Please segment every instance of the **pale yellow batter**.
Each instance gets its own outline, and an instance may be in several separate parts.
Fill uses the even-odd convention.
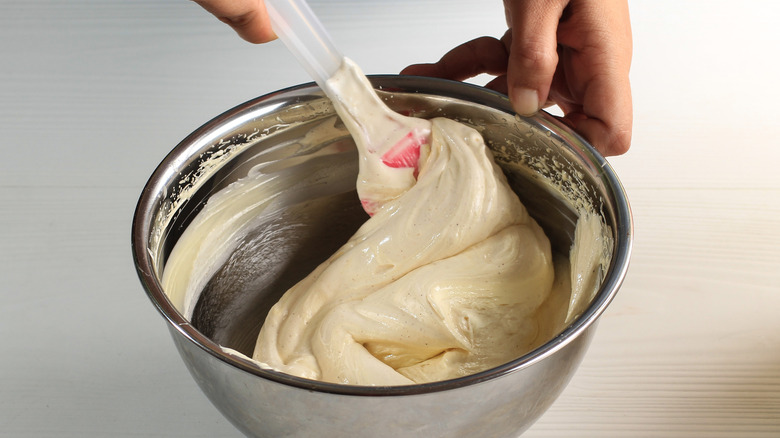
[[[328,83],[344,99],[333,102],[357,144],[360,154],[359,196],[371,217],[344,246],[293,288],[272,308],[258,336],[253,359],[276,370],[306,378],[356,385],[400,385],[449,379],[470,374],[510,361],[529,351],[557,329],[544,320],[563,311],[569,321],[589,301],[597,286],[594,275],[601,251],[578,250],[578,263],[569,280],[568,263],[554,263],[548,239],[514,194],[480,135],[473,129],[448,119],[419,120],[402,117],[384,108],[357,67],[347,60],[341,72]],[[175,306],[188,317],[207,278],[201,278],[219,264],[247,222],[270,201],[257,199],[237,207],[242,194],[258,189],[253,184],[270,184],[248,177],[213,198],[176,245],[165,271],[164,286]],[[567,289],[570,303],[555,303],[554,288]],[[588,245],[601,249],[601,239]]]

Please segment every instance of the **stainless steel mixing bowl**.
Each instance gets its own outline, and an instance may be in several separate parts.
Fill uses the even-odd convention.
[[[132,227],[132,248],[137,271],[149,298],[166,319],[175,344],[191,374],[216,407],[245,435],[261,437],[399,437],[507,437],[520,435],[552,404],[574,374],[593,336],[599,317],[616,294],[628,267],[633,228],[627,199],[616,175],[604,159],[582,139],[546,113],[530,118],[515,117],[505,96],[471,85],[435,79],[403,76],[378,76],[370,78],[388,105],[401,112],[423,117],[446,116],[474,126],[482,133],[518,195],[549,236],[554,249],[566,254],[572,242],[577,208],[585,205],[600,213],[612,232],[611,263],[604,267],[602,287],[585,311],[559,334],[526,355],[501,366],[455,380],[399,387],[358,387],[310,381],[261,368],[221,349],[220,344],[249,355],[266,312],[279,296],[340,246],[366,218],[354,192],[357,163],[354,145],[326,98],[311,84],[283,90],[249,101],[211,120],[182,141],[154,171],[139,200]],[[294,195],[281,194],[278,212],[263,220],[208,283],[189,321],[168,301],[160,283],[167,256],[185,228],[212,194],[245,175],[253,166],[264,162],[270,171],[298,173]]]

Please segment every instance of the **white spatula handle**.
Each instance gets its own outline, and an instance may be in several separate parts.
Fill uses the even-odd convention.
[[[326,93],[331,94],[326,86],[326,82],[338,69],[341,65],[343,56],[335,47],[329,35],[311,9],[305,0],[265,0],[266,7],[274,30],[277,35],[294,55],[315,81]]]

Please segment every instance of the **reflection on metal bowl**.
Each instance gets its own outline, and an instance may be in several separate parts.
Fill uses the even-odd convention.
[[[221,345],[250,355],[264,316],[282,294],[337,249],[366,219],[354,192],[358,158],[349,134],[338,122],[332,106],[316,86],[304,85],[269,94],[241,105],[213,119],[182,141],[163,161],[150,178],[139,200],[132,228],[133,253],[138,274],[149,297],[168,322],[174,342],[193,377],[216,407],[246,435],[261,437],[298,436],[406,436],[460,436],[515,437],[530,426],[556,399],[579,365],[601,315],[618,290],[627,270],[631,248],[632,226],[628,203],[619,181],[605,160],[579,137],[546,113],[528,118],[515,116],[506,97],[479,87],[437,79],[402,76],[375,76],[370,79],[392,109],[420,117],[448,117],[473,126],[482,134],[524,205],[547,233],[554,250],[567,253],[573,239],[578,208],[586,205],[599,214],[612,232],[611,261],[598,292],[585,311],[556,336],[524,356],[503,365],[459,379],[409,386],[381,387],[348,386],[307,380],[261,368],[252,362],[224,352]],[[160,284],[167,257],[188,224],[213,194],[240,178],[260,162],[275,166],[326,171],[302,173],[296,193],[305,193],[308,202],[290,202],[288,208],[264,222],[210,279],[188,321],[169,301]],[[326,120],[331,129],[318,129]]]

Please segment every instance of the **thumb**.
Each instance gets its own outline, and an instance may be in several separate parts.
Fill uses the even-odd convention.
[[[534,0],[505,0],[508,25],[511,30],[507,71],[508,96],[516,112],[523,115],[530,115],[538,111],[547,99],[558,61],[557,48],[557,28],[566,1]]]
[[[254,43],[264,43],[273,40],[276,36],[271,26],[270,20],[263,0],[237,0],[231,1],[209,0],[193,0],[199,5],[235,30],[238,35],[247,41]]]

